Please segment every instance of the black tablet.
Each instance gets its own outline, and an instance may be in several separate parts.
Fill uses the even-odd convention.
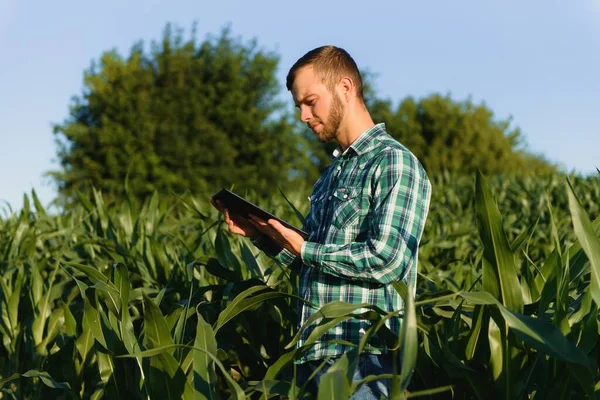
[[[308,233],[275,216],[238,195],[226,189],[222,189],[211,197],[215,200],[219,200],[229,211],[232,214],[238,215],[248,219],[250,214],[254,215],[265,220],[271,219],[275,219],[288,228],[293,230],[300,234],[305,239],[309,236]]]

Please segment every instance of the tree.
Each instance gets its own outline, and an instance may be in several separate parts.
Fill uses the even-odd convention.
[[[511,120],[495,121],[493,112],[483,104],[475,105],[469,99],[464,101],[455,101],[448,95],[434,94],[416,101],[411,95],[403,99],[394,110],[390,100],[380,100],[371,95],[368,104],[375,122],[386,122],[389,133],[410,149],[420,159],[428,173],[435,174],[444,171],[462,174],[472,174],[477,167],[485,174],[509,174],[525,172],[533,174],[555,173],[557,168],[543,157],[529,153],[525,148],[524,139],[519,128],[511,128]]]
[[[161,43],[152,42],[150,54],[145,51],[143,41],[134,45],[126,60],[113,50],[102,54],[99,65],[94,62],[85,74],[83,95],[74,98],[69,117],[62,123],[54,126],[61,170],[48,173],[57,182],[61,195],[68,199],[78,190],[85,191],[91,185],[101,189],[109,199],[122,199],[127,176],[129,192],[139,199],[148,196],[155,190],[169,194],[187,191],[203,193],[234,184],[238,191],[249,189],[263,195],[271,193],[275,184],[285,188],[315,177],[316,170],[303,150],[304,138],[298,134],[285,105],[275,99],[281,91],[275,73],[279,60],[276,54],[259,49],[255,40],[246,45],[231,37],[229,28],[224,28],[219,38],[210,38],[199,44],[195,39],[195,28],[191,40],[183,41],[181,29],[176,32],[167,24]]]
[[[407,96],[394,108],[391,99],[384,99],[378,96],[375,87],[376,74],[368,70],[362,70],[365,102],[375,123],[384,122],[388,132],[416,155],[431,176],[447,171],[453,175],[472,175],[477,167],[486,175],[523,173],[535,175],[556,173],[558,168],[542,155],[533,154],[527,151],[524,139],[519,128],[512,128],[510,120],[495,121],[493,112],[483,104],[475,105],[470,100],[460,101],[453,100],[449,95],[443,96],[437,93],[417,100],[411,96]],[[331,162],[331,155],[337,144],[333,143],[322,144],[317,142],[309,145],[314,162],[321,171]],[[311,131],[305,129],[304,134],[308,138],[312,135]]]

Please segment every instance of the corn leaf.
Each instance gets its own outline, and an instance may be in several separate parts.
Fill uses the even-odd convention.
[[[571,182],[567,179],[568,185],[567,193],[569,201],[569,205],[575,231],[581,245],[590,262],[591,272],[590,288],[592,296],[598,307],[600,307],[600,241],[595,233],[589,218],[576,196],[573,188]]]
[[[210,355],[216,356],[217,352],[217,342],[213,331],[211,327],[203,318],[199,313],[196,313],[198,320],[194,347],[203,350],[194,352],[193,367],[194,365],[194,390],[197,399],[214,399],[217,386],[214,362]]]
[[[509,309],[516,312],[523,312],[523,300],[514,260],[513,254],[503,230],[501,215],[494,200],[488,183],[480,171],[478,171],[476,182],[476,210],[480,236],[484,248],[483,277],[484,290],[488,291],[503,303]]]

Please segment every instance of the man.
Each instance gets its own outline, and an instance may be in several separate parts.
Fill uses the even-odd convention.
[[[256,218],[246,221],[231,217],[220,205],[214,205],[223,211],[231,232],[250,237],[253,243],[271,257],[287,266],[298,265],[302,269],[298,295],[320,307],[332,301],[373,304],[388,312],[403,308],[402,299],[389,283],[401,280],[415,291],[419,244],[429,209],[431,186],[425,171],[415,156],[386,132],[384,124],[374,124],[364,102],[361,77],[355,62],[345,50],[332,46],[323,46],[310,51],[296,62],[289,71],[286,86],[292,95],[302,121],[307,124],[321,142],[337,141],[338,147],[333,154],[334,160],[315,183],[310,197],[311,207],[303,229],[309,233],[307,240],[274,220],[263,221]],[[298,360],[299,376],[305,380],[327,357],[331,359],[313,381],[317,381],[334,360],[352,348],[331,340],[346,341],[357,345],[370,326],[366,320],[351,319],[342,322],[322,336],[319,342]],[[390,356],[383,342],[376,334],[369,343],[369,350],[362,354],[354,379],[359,380],[369,375],[392,373]],[[366,398],[388,396],[389,384],[382,386],[381,381],[360,387]],[[299,312],[299,328],[316,310],[302,303]],[[399,332],[400,318],[391,318],[386,325],[395,333]],[[297,345],[302,346],[313,329],[305,329]]]

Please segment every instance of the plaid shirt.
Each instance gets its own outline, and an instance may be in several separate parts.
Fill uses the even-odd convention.
[[[297,257],[286,249],[279,248],[275,252],[262,237],[253,242],[266,253],[286,266],[301,264],[299,295],[320,307],[332,301],[341,301],[349,303],[370,303],[388,312],[403,308],[402,298],[389,283],[401,279],[414,291],[416,287],[418,249],[429,208],[431,193],[431,185],[425,171],[415,156],[386,132],[384,124],[378,124],[366,131],[343,154],[338,146],[334,154],[335,159],[316,182],[310,197],[311,208],[302,228],[310,234],[302,247],[301,256]],[[333,340],[342,340],[358,345],[362,336],[371,326],[367,320],[349,319],[338,324],[323,335],[316,344],[296,362],[303,362],[342,354],[350,349],[347,345],[327,342]],[[299,304],[299,328],[317,311],[306,304]],[[375,335],[368,344],[371,353],[385,352],[385,345]],[[388,319],[386,325],[395,333],[399,333],[400,317]],[[302,346],[314,328],[314,324],[303,332],[296,346]]]

